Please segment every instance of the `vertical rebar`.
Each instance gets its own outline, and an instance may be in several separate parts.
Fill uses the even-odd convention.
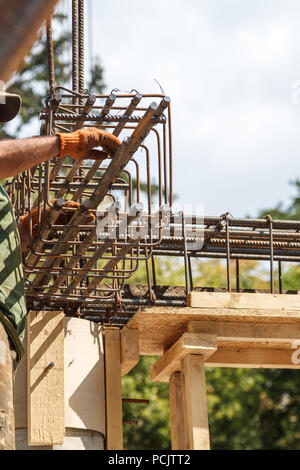
[[[156,274],[155,261],[154,257],[152,254],[151,258],[152,270],[152,276],[154,291],[156,294],[157,288]]]
[[[14,373],[13,360],[11,354],[9,337],[1,322],[0,325],[0,402],[0,450],[15,450],[15,431],[14,408]]]
[[[168,204],[168,193],[167,174],[167,156],[166,151],[167,153],[166,144],[166,131],[165,124],[163,124],[163,163],[164,169],[163,167],[164,173],[164,192],[165,192],[164,196],[165,204]]]

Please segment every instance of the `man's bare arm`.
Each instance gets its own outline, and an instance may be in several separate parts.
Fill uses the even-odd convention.
[[[60,151],[60,142],[58,136],[46,136],[44,137],[40,137],[25,139],[21,139],[0,141],[0,178],[2,179],[12,177],[34,166],[57,156]]]

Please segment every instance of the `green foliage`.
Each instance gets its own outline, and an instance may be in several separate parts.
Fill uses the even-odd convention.
[[[300,427],[298,417],[300,406],[300,396],[298,392],[298,371],[285,370],[227,369],[207,368],[207,382],[209,417],[212,449],[300,449]],[[124,397],[150,399],[150,405],[132,404],[124,404],[124,420],[139,419],[138,427],[126,424],[124,428],[125,449],[170,449],[170,437],[168,384],[152,384],[149,375],[149,369],[157,357],[142,357],[138,365],[122,381]],[[0,129],[0,138],[9,137],[17,137],[21,128],[35,119],[42,108],[48,86],[46,38],[42,37],[35,45],[30,55],[25,58],[23,67],[12,83],[8,91],[20,94],[23,100],[22,110],[16,126],[6,125]],[[195,286],[226,287],[226,265],[221,261],[193,261],[193,275]],[[69,82],[71,65],[63,53],[70,47],[70,33],[62,27],[54,38],[56,82],[65,85]],[[159,285],[184,285],[184,267],[182,261],[177,261],[173,258],[163,258],[155,261],[157,281]],[[268,289],[268,277],[264,268],[256,262],[240,262],[241,289]],[[260,217],[269,214],[274,218],[300,220],[300,180],[293,183],[297,193],[288,208],[284,209],[283,204],[278,204],[275,208],[262,211]],[[300,267],[283,264],[283,284],[285,289],[298,289],[300,280]],[[98,60],[90,74],[89,91],[96,93],[103,93],[103,70]],[[146,284],[147,280],[145,269],[140,268],[130,282]],[[63,26],[66,19],[63,15],[57,15],[55,21],[59,25]],[[157,195],[157,186],[153,185],[152,195]],[[146,185],[142,185],[142,191],[147,191]],[[232,269],[234,279],[234,263]]]
[[[300,180],[297,179],[289,184],[295,187],[296,193],[292,200],[290,205],[285,209],[282,202],[278,203],[276,207],[272,209],[265,209],[260,212],[259,217],[263,217],[268,214],[272,216],[273,219],[296,220],[300,220]]]

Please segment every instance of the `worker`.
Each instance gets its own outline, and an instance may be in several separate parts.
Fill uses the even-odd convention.
[[[26,318],[26,304],[25,300],[20,237],[22,241],[22,250],[26,248],[30,239],[29,230],[28,215],[22,216],[18,228],[15,219],[12,204],[4,188],[0,184],[0,450],[15,449],[15,439],[13,397],[13,384],[16,367],[22,358],[24,353],[22,342],[24,337]],[[96,128],[88,128],[69,133],[60,133],[54,136],[46,136],[24,139],[0,141],[0,179],[6,179],[16,175],[54,157],[63,157],[69,155],[76,159],[92,159],[101,161],[114,155],[120,144],[120,140],[111,134]],[[21,104],[21,100],[19,96],[1,92],[0,99],[0,122],[8,122],[18,114]],[[95,149],[98,145],[102,147],[102,151]],[[90,213],[88,217],[93,217]]]

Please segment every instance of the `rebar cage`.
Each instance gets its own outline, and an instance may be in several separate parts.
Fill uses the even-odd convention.
[[[67,132],[90,126],[106,129],[122,139],[122,143],[113,160],[108,160],[106,165],[97,161],[80,161],[69,158],[55,158],[14,178],[9,186],[8,191],[16,209],[17,219],[28,212],[30,221],[32,211],[37,211],[39,231],[37,237],[33,237],[34,228],[30,223],[30,246],[24,257],[27,297],[47,303],[55,299],[68,303],[75,300],[85,303],[95,299],[119,301],[123,284],[138,268],[140,262],[149,259],[158,240],[153,240],[151,224],[154,203],[152,189],[154,168],[157,174],[157,207],[172,203],[172,159],[170,141],[170,128],[167,117],[170,113],[170,101],[168,97],[149,95],[143,96],[136,92],[124,95],[116,94],[93,96],[86,94],[82,95],[58,86],[39,117],[46,122],[43,129],[49,136],[59,131]],[[74,212],[67,226],[59,225],[59,215],[69,200],[79,203],[77,207],[67,208]],[[155,155],[155,165],[151,167],[148,140],[151,147],[151,156]],[[141,217],[148,232],[142,236]],[[87,223],[90,213],[96,216],[94,222]],[[160,236],[159,219],[156,223],[156,231]],[[159,100],[158,104],[152,102],[155,98]]]

